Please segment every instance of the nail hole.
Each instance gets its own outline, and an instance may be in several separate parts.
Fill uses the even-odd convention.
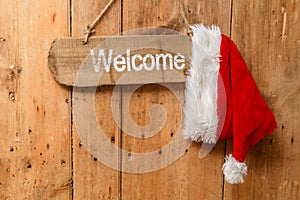
[[[189,70],[187,69],[185,69],[184,72],[185,75],[189,75]]]
[[[31,168],[33,166],[29,163],[27,163],[26,167],[29,168]]]
[[[158,154],[161,155],[162,154],[162,150],[159,150]]]
[[[170,135],[172,138],[174,134],[172,131]]]
[[[188,150],[188,149],[186,149],[185,151],[187,154]]]
[[[14,150],[14,148],[12,147],[10,147],[10,152],[13,152]]]
[[[292,136],[291,141],[292,145],[294,142],[294,138]]]
[[[12,102],[16,101],[15,100],[15,96],[14,92],[9,92],[9,96]]]
[[[98,158],[94,157],[94,161],[97,161],[97,159]]]
[[[66,162],[63,160],[61,160],[61,165],[64,165]]]
[[[112,136],[111,139],[111,143],[115,143],[115,137]]]
[[[20,67],[17,69],[17,73],[21,73],[22,71],[22,67]]]

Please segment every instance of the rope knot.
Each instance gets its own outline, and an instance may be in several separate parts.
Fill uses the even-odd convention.
[[[193,36],[193,32],[192,29],[189,28],[187,31],[187,35],[191,38]]]
[[[99,22],[101,18],[105,13],[111,6],[113,4],[114,0],[110,0],[110,1],[105,7],[95,20],[94,20],[92,24],[88,25],[84,31],[83,40],[83,44],[87,44],[88,40],[91,35],[95,33],[95,28],[94,30],[95,25]],[[182,0],[178,0],[182,16],[186,27],[187,35],[191,37],[192,37],[192,31],[189,27],[189,25],[184,8],[184,6],[182,2]]]
[[[95,29],[89,25],[87,25],[85,30],[84,31],[83,42],[82,40],[83,44],[87,44],[88,40],[91,35],[95,33]]]
[[[94,28],[96,24],[100,21],[101,18],[105,13],[111,6],[113,4],[114,0],[110,0],[110,1],[101,12],[98,16],[92,23],[91,25],[87,25],[86,29],[84,30],[83,43],[83,44],[87,44],[88,40],[90,36],[91,35],[96,32],[95,31]]]

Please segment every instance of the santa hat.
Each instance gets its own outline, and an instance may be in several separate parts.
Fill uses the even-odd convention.
[[[233,153],[227,156],[223,165],[223,171],[226,181],[232,184],[243,183],[244,177],[247,173],[247,167],[244,161],[247,153],[250,148],[275,129],[277,125],[274,116],[261,96],[256,84],[247,67],[236,46],[230,38],[222,34],[218,26],[214,26],[207,28],[201,24],[190,26],[193,31],[191,65],[186,82],[183,134],[185,138],[189,138],[194,141],[212,144],[216,143],[218,139],[224,139],[233,138]]]

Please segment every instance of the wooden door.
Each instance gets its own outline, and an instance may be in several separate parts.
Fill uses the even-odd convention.
[[[262,95],[275,114],[278,124],[277,130],[251,149],[246,159],[249,171],[243,185],[230,185],[224,182],[221,168],[226,154],[231,151],[232,145],[231,141],[219,141],[212,152],[202,159],[197,158],[201,144],[193,143],[178,160],[161,169],[144,173],[133,173],[114,169],[102,163],[100,158],[94,157],[82,142],[75,123],[74,105],[77,89],[60,85],[54,80],[47,63],[47,56],[52,43],[58,37],[82,37],[85,26],[93,21],[110,0],[51,0],[41,1],[1,0],[0,5],[0,96],[0,199],[140,199],[196,199],[300,199],[300,165],[299,106],[300,99],[299,65],[300,29],[298,28],[300,5],[299,1],[278,0],[270,1],[256,0],[252,1],[224,0],[215,1],[193,0],[183,0],[184,6],[189,24],[202,23],[208,26],[215,24],[221,27],[222,33],[230,36],[236,43],[253,75]],[[98,120],[112,146],[134,153],[143,153],[158,151],[161,161],[168,163],[168,158],[161,149],[174,140],[181,126],[182,114],[182,105],[172,91],[166,87],[158,84],[150,84],[139,87],[132,93],[133,86],[103,86],[97,88],[95,96],[95,109]],[[185,28],[178,1],[156,0],[116,0],[97,25],[95,35],[101,36],[122,35],[134,29],[149,27],[165,28],[172,31],[184,32]],[[161,105],[166,111],[167,121],[164,127],[151,138],[136,138],[129,132],[122,129],[122,123],[129,114],[138,126],[145,126],[151,122],[149,115],[151,106]],[[126,164],[132,155],[117,153],[115,157],[118,168],[125,169]],[[175,84],[173,89],[180,98],[184,96],[184,84]],[[112,104],[116,106],[114,116],[111,109]],[[164,32],[153,32],[158,35]]]

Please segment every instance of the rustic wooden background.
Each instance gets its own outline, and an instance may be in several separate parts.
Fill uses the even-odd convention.
[[[84,27],[93,20],[109,0],[26,0],[0,0],[0,7],[0,129],[0,200],[25,199],[169,199],[300,199],[300,81],[299,62],[300,48],[300,1],[294,0],[230,0],[183,0],[190,24],[202,22],[207,25],[216,24],[222,28],[222,32],[230,36],[235,41],[251,71],[263,96],[276,115],[278,129],[253,148],[249,153],[246,160],[249,167],[249,173],[242,185],[230,185],[224,182],[221,169],[225,153],[231,151],[231,141],[219,141],[214,150],[203,159],[198,159],[200,144],[193,144],[187,153],[176,162],[165,168],[155,172],[144,174],[135,174],[123,173],[109,168],[94,159],[81,144],[72,120],[72,88],[62,86],[55,82],[47,65],[47,55],[53,40],[60,36],[81,37]],[[161,27],[184,31],[183,21],[177,0],[117,0],[97,26],[96,35],[114,35],[130,29],[145,27]],[[113,121],[111,111],[106,105],[110,103],[112,87],[100,87],[96,96],[96,106],[100,121],[104,124],[109,137],[114,138],[115,145],[138,152],[159,148],[171,140],[170,132],[178,128],[178,124],[165,129],[157,136],[144,143],[122,132]],[[149,121],[147,114],[150,105],[163,102],[173,121],[180,117],[180,111],[170,91],[159,85],[148,85],[139,89],[131,99],[132,105],[138,102],[138,106],[131,106],[131,112],[133,116],[141,115],[135,120],[142,125]],[[126,87],[119,88],[120,100],[126,95]]]

